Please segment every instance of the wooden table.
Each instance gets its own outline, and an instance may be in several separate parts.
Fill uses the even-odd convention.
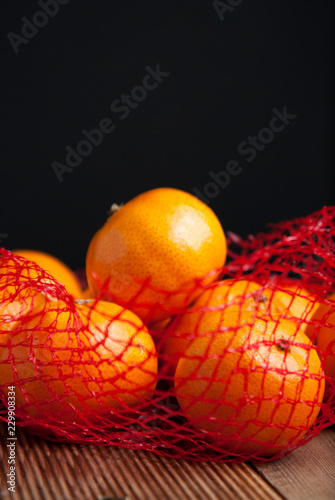
[[[166,459],[147,452],[111,447],[98,447],[55,443],[41,439],[18,430],[16,446],[16,493],[7,491],[6,479],[9,469],[7,452],[6,427],[1,423],[0,428],[1,444],[0,448],[1,474],[0,496],[1,500],[21,499],[26,500],[111,500],[118,499],[141,500],[157,500],[174,499],[179,500],[208,499],[233,500],[240,499],[331,500],[335,500],[335,426],[325,429],[322,433],[307,444],[278,461],[262,463],[227,464],[203,463],[194,463],[182,460]]]

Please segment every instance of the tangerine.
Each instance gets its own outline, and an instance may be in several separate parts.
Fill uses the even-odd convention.
[[[178,363],[175,376],[175,390],[178,401],[189,422],[195,429],[203,431],[205,437],[217,447],[228,451],[233,454],[243,454],[261,457],[273,456],[296,446],[315,421],[320,410],[324,392],[325,382],[319,358],[309,339],[298,329],[296,324],[288,320],[274,321],[256,318],[252,313],[227,312],[223,322],[221,313],[216,313],[206,318],[199,328],[198,336],[189,345]]]
[[[69,294],[73,295],[76,298],[82,298],[82,289],[79,281],[75,274],[67,265],[57,258],[47,253],[35,250],[23,249],[13,250],[13,254],[23,257],[28,260],[35,263],[53,276],[56,280],[64,285]]]
[[[224,265],[226,256],[226,242],[224,232],[218,219],[212,210],[197,198],[186,192],[171,188],[157,188],[141,194],[122,206],[112,214],[104,225],[93,237],[88,248],[86,263],[86,272],[89,286],[94,296],[98,294],[101,286],[107,283],[108,297],[132,310],[147,323],[154,323],[173,315],[173,310],[185,307],[201,293],[201,287],[197,286],[197,280],[204,278],[202,283],[207,284],[216,279],[220,268]]]
[[[324,365],[325,375],[335,379],[335,292],[326,299],[324,303],[319,304],[319,306],[314,312],[312,319],[315,323],[314,327],[316,335],[316,344],[319,349],[320,356]]]
[[[293,321],[297,322],[301,331],[305,333],[312,341],[314,337],[314,328],[311,322],[314,313],[319,306],[320,299],[314,294],[305,289],[301,284],[292,282],[294,283],[286,284],[276,283],[275,288],[264,289],[264,293],[268,295],[272,292],[271,303],[271,310],[270,314],[274,317],[280,316]]]
[[[44,308],[39,310],[24,326],[15,332],[11,332],[7,345],[0,348],[0,390],[5,396],[8,391],[8,386],[15,385],[16,410],[19,417],[28,417],[32,425],[46,424],[59,426],[60,422],[75,423],[74,433],[77,426],[98,425],[118,422],[129,409],[148,402],[155,387],[157,370],[157,358],[153,341],[142,321],[131,312],[115,304],[100,302],[91,307],[91,303],[78,303],[70,305],[62,301],[54,302],[49,301]]]
[[[25,316],[32,312],[35,306],[45,304],[47,292],[43,285],[39,288],[34,286],[36,282],[36,278],[43,280],[43,273],[35,272],[33,276],[30,264],[24,259],[17,257],[6,251],[4,255],[0,254],[0,345],[6,343],[7,339],[7,333],[18,326]],[[31,278],[34,282],[32,287]]]
[[[84,299],[86,300],[95,298],[91,295],[93,295],[89,288],[87,288],[89,287],[85,288],[82,292],[80,299]]]
[[[233,279],[228,279],[212,284],[196,299],[188,311],[173,318],[162,335],[162,341],[159,349],[162,359],[166,361],[165,370],[166,375],[170,376],[174,373],[179,357],[185,350],[187,346],[197,334],[201,325],[207,317],[216,312],[220,311],[223,317],[227,312],[238,311],[248,311],[259,312],[265,314],[269,311],[270,302],[272,293],[269,289],[263,290],[262,286],[256,282],[243,279],[239,280]]]

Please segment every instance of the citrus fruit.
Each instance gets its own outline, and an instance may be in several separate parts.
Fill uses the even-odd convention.
[[[324,378],[319,358],[309,339],[298,329],[296,324],[288,320],[271,321],[256,318],[252,313],[227,312],[223,322],[220,312],[210,316],[200,325],[198,335],[187,347],[177,366],[175,377],[175,391],[180,406],[193,428],[203,431],[204,437],[221,449],[223,448],[233,454],[245,454],[249,456],[267,457],[279,454],[296,445],[313,424],[320,410],[324,392]]]
[[[35,250],[23,249],[13,250],[13,254],[21,256],[28,260],[33,262],[49,273],[58,281],[64,285],[69,294],[73,295],[76,298],[82,298],[82,289],[78,279],[75,274],[67,265],[57,258],[49,254]]]
[[[18,326],[25,316],[32,312],[35,306],[44,304],[46,300],[46,288],[31,286],[31,279],[38,278],[42,279],[42,273],[37,272],[33,275],[30,265],[26,260],[13,256],[9,252],[4,255],[0,254],[0,345],[6,343],[6,333]]]
[[[314,331],[313,325],[311,322],[312,317],[319,305],[320,299],[306,289],[298,283],[293,283],[291,284],[284,284],[276,283],[274,288],[264,289],[264,293],[268,296],[272,293],[271,302],[271,314],[274,318],[278,315],[294,321],[299,325],[300,330],[304,332],[313,341]]]
[[[177,189],[167,188],[157,188],[141,194],[122,206],[110,216],[105,224],[93,237],[88,248],[86,263],[86,272],[89,286],[95,297],[99,291],[99,287],[108,283],[108,297],[132,310],[146,322],[154,323],[172,315],[174,309],[185,307],[201,293],[201,287],[197,285],[197,281],[205,276],[204,284],[214,281],[218,275],[217,270],[223,266],[226,256],[226,240],[220,223],[213,211],[197,198],[190,194]]]
[[[81,297],[79,298],[84,299],[92,299],[94,298],[92,293],[89,288],[85,288],[82,292]]]
[[[142,321],[131,312],[113,303],[104,303],[94,304],[94,311],[89,303],[69,305],[62,301],[56,302],[49,301],[44,309],[40,311],[20,329],[11,333],[6,347],[2,346],[0,350],[0,390],[5,396],[9,386],[15,385],[16,410],[18,417],[32,417],[28,420],[32,426],[40,423],[60,426],[61,422],[83,426],[115,423],[131,408],[148,402],[155,387],[157,370],[157,359],[153,341]]]
[[[220,311],[223,317],[229,311],[250,311],[266,314],[269,310],[270,301],[272,292],[269,290],[264,291],[260,284],[246,279],[242,280],[228,279],[212,284],[196,299],[188,311],[173,318],[163,333],[161,346],[159,349],[162,359],[167,361],[165,368],[166,375],[173,375],[177,363],[180,355],[184,352],[187,346],[197,334],[200,327],[206,318],[216,312]]]
[[[335,379],[335,293],[333,293],[322,303],[319,306],[314,312],[312,319],[315,323],[314,327],[316,336],[316,342],[324,367],[325,375]]]

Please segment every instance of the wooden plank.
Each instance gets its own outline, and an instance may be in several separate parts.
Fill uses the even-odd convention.
[[[52,443],[19,431],[16,449],[17,475],[17,488],[18,498],[51,500],[80,498],[85,499],[97,498],[106,496],[141,500],[178,498],[188,500],[208,498],[213,499],[262,499],[313,500],[317,498],[321,500],[332,500],[335,496],[335,426],[324,431],[305,446],[278,461],[264,463],[242,464],[193,463],[188,461],[163,458],[146,452],[110,447],[99,447]],[[6,477],[8,470],[4,425],[2,429],[2,444],[0,448],[1,468],[1,498],[8,500],[13,497],[6,489]]]
[[[247,464],[230,464],[198,463],[161,457],[148,452],[112,447],[100,447],[53,443],[25,433],[18,429],[17,434],[16,459],[17,471],[16,484],[17,498],[28,500],[71,500],[78,498],[85,500],[108,498],[128,498],[132,500],[168,500],[176,498],[180,500],[202,500],[206,498],[216,500],[224,499],[229,500],[282,500],[281,496]],[[0,451],[1,470],[2,475],[0,497],[4,500],[13,500],[13,494],[7,491],[5,480],[8,469],[6,445],[6,431],[4,425],[0,425],[1,442]]]
[[[308,443],[280,460],[271,462],[254,464],[255,470],[284,496],[288,500],[335,500],[335,425],[322,431],[319,436],[315,437]]]
[[[16,458],[17,472],[16,484],[17,497],[29,500],[52,500],[80,498],[86,500],[93,498],[128,498],[132,500],[149,500],[177,498],[181,500],[209,499],[246,500],[253,499],[320,500],[333,500],[335,496],[335,426],[325,430],[306,445],[280,460],[266,463],[240,464],[193,463],[188,461],[169,459],[145,452],[112,447],[99,447],[52,443],[17,430]],[[0,495],[3,500],[13,499],[12,493],[7,491],[6,478],[8,470],[5,426],[1,425],[0,472],[2,477]]]

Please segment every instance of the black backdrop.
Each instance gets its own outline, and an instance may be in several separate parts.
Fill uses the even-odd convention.
[[[75,269],[83,267],[87,246],[93,234],[104,222],[108,208],[114,202],[125,202],[141,192],[159,186],[170,186],[207,195],[209,204],[219,216],[225,229],[245,235],[265,230],[267,223],[305,215],[335,201],[334,178],[334,78],[333,65],[334,17],[333,0],[317,2],[306,0],[232,0],[213,2],[209,0],[129,1],[42,0],[38,1],[2,0],[0,8],[1,28],[1,73],[2,123],[0,223],[0,240],[8,249],[20,247],[40,249],[56,255]],[[82,130],[94,130],[100,125],[115,129],[108,134],[95,135],[96,146],[85,145]],[[67,145],[76,150],[78,143],[85,155],[71,171],[65,162]],[[55,175],[54,161],[66,167],[68,171]],[[126,109],[115,100],[128,99],[125,94],[132,95]],[[274,118],[276,113],[289,114],[282,122]],[[253,135],[258,142],[246,153]],[[162,72],[160,76],[144,78],[153,71]],[[235,168],[228,184],[226,172]],[[214,186],[213,173],[221,177]],[[143,82],[152,89],[144,90]]]

